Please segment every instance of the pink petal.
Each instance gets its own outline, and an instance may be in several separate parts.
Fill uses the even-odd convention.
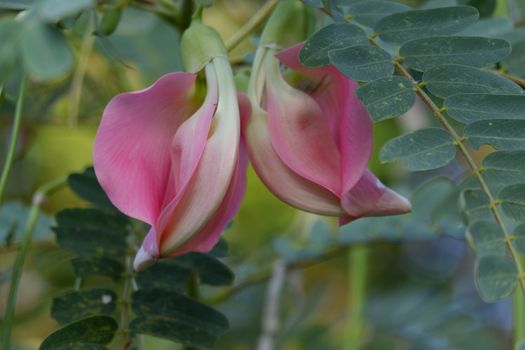
[[[348,221],[365,216],[381,216],[408,213],[411,209],[410,202],[404,197],[384,186],[368,169],[355,186],[342,198],[341,203],[344,209],[350,217]]]
[[[313,84],[322,84],[311,95],[320,107],[339,149],[341,160],[342,193],[348,192],[359,180],[366,169],[372,150],[372,124],[366,110],[358,99],[355,92],[357,84],[347,78],[333,67],[329,66],[313,69],[303,66],[299,58],[299,53],[303,46],[302,42],[278,53],[277,56],[282,63],[306,76],[313,80]]]
[[[155,262],[159,257],[159,251],[157,243],[157,235],[154,228],[152,226],[145,238],[134,259],[133,266],[136,271],[140,271],[145,269],[155,263]]]
[[[299,90],[291,87],[284,80],[279,70],[279,63],[274,57],[270,57],[266,60],[268,76],[266,90],[265,106],[267,113],[269,131],[272,144],[279,156],[289,168],[301,176],[325,188],[338,196],[341,194],[340,167],[340,158],[339,151],[321,109],[311,97]]]
[[[243,142],[240,143],[239,161],[230,185],[226,194],[219,208],[210,221],[196,234],[186,243],[177,250],[174,255],[179,255],[190,252],[208,252],[217,244],[225,227],[233,218],[237,213],[240,207],[242,199],[244,195],[246,187],[246,171],[248,163],[248,156]]]
[[[112,99],[104,111],[103,117],[95,139],[94,152],[94,166],[98,180],[114,205],[124,213],[153,225],[160,212],[170,174],[171,155],[170,148],[173,137],[180,124],[198,108],[194,100],[195,75],[190,73],[171,73],[162,77],[149,88],[136,92],[121,94]]]
[[[297,208],[322,215],[337,216],[344,215],[339,198],[332,193],[320,186],[298,175],[283,162],[275,151],[270,140],[266,118],[266,113],[254,104],[254,108],[251,114],[241,112],[242,120],[243,135],[246,140],[248,151],[253,167],[260,178],[274,195],[283,201]],[[249,103],[243,94],[239,99],[242,111],[249,108]]]
[[[219,99],[211,130],[203,153],[196,170],[184,191],[177,190],[177,197],[164,208],[155,226],[157,232],[161,232],[160,243],[160,250],[161,256],[170,255],[197,233],[210,221],[224,199],[237,165],[240,130],[240,124],[237,100],[230,66],[225,57],[216,57],[206,68],[207,73],[216,71],[219,88]]]

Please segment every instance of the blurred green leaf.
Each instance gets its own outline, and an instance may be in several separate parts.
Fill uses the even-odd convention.
[[[479,258],[476,265],[476,269],[475,273],[476,277],[476,284],[481,297],[485,302],[493,302],[504,298],[510,295],[514,290],[517,284],[517,271],[516,266],[513,260],[507,256],[495,255],[487,255]]]
[[[467,137],[469,142],[473,147],[478,148],[484,144],[488,144],[498,149],[510,150],[521,149],[525,149],[525,120],[483,120],[468,125],[465,129],[465,134]]]
[[[332,50],[328,52],[330,63],[334,65],[339,71],[352,80],[365,81],[370,81],[390,76],[393,74],[394,68],[392,62],[392,57],[384,50],[378,47],[370,46],[353,46],[347,48]]]
[[[470,222],[477,220],[484,220],[491,216],[491,213],[489,207],[489,200],[486,194],[482,190],[478,189],[467,189],[462,192],[461,196],[462,206],[466,213]]]
[[[441,98],[446,98],[452,95],[461,94],[479,93],[496,94],[524,94],[523,89],[515,83],[496,74],[482,70],[478,68],[461,65],[439,65],[424,72],[422,81],[426,83],[427,89],[434,95]]]
[[[98,182],[93,167],[88,167],[81,173],[77,173],[69,175],[68,180],[68,185],[78,196],[92,203],[97,206],[104,208],[114,208],[106,194]]]
[[[124,272],[124,267],[121,262],[108,257],[98,256],[88,256],[84,257],[77,257],[71,260],[75,276],[82,277],[82,278],[90,276],[105,276],[112,279],[115,282],[121,279]]]
[[[29,10],[36,0],[0,0],[0,9],[11,10]]]
[[[406,79],[398,76],[392,76],[385,78],[376,80],[365,85],[359,87],[356,92],[358,97],[364,104],[374,122],[378,122],[383,120],[400,116],[409,110],[414,104],[417,96],[413,90],[412,83]]]
[[[525,120],[525,96],[521,95],[505,95],[477,94],[469,93],[467,94],[459,94],[448,97],[444,103],[444,107],[446,107],[448,115],[457,121],[468,124],[479,120],[498,119],[518,119]]]
[[[512,44],[512,51],[506,58],[501,61],[501,66],[510,73],[521,77],[525,77],[525,40],[522,40]]]
[[[8,238],[11,243],[19,241],[23,232],[25,224],[29,215],[29,207],[17,201],[18,202],[4,202],[0,207],[0,246],[5,243]],[[38,218],[33,233],[33,240],[48,240],[52,238],[51,231],[51,227],[54,220],[44,213],[41,213]]]
[[[37,7],[38,14],[42,19],[46,21],[55,22],[66,17],[74,15],[84,10],[94,7],[96,1],[92,0],[73,0],[75,1],[67,0],[42,0],[38,2]]]
[[[84,350],[91,349],[103,349],[105,348],[97,345],[106,345],[111,342],[117,330],[118,326],[115,320],[107,316],[95,316],[72,323],[48,336],[40,346],[39,350],[69,350],[80,349]]]
[[[380,154],[382,162],[386,162],[400,160],[407,164],[408,170],[417,171],[434,169],[448,164],[456,156],[456,150],[451,135],[439,128],[426,128],[407,134],[401,136],[391,140],[382,147]]]
[[[403,43],[411,40],[441,35],[445,35],[457,33],[475,22],[479,18],[479,13],[475,8],[467,6],[457,6],[453,7],[448,7],[431,9],[417,10],[410,11],[392,14],[380,20],[374,27],[374,31],[379,34],[380,38],[388,42]]]
[[[101,315],[111,316],[115,313],[117,296],[115,292],[109,289],[96,288],[91,290],[72,291],[54,298],[51,309],[51,315],[58,323],[62,325],[85,318],[92,316]]]
[[[440,36],[415,40],[405,43],[400,49],[400,55],[405,58],[404,62],[410,67],[417,70],[424,71],[433,67],[446,64],[459,64],[478,67],[490,66],[501,60],[511,52],[510,44],[506,41],[501,39],[493,39],[478,37],[466,37]]]
[[[475,249],[476,255],[479,257],[487,255],[505,255],[505,246],[503,233],[498,225],[494,221],[479,220],[471,223],[467,229],[467,233],[472,241]]]
[[[95,34],[102,36],[106,36],[112,34],[116,29],[120,21],[122,14],[122,8],[114,7],[109,9],[104,12],[101,20],[96,29]]]
[[[483,170],[482,175],[485,180],[493,191],[497,195],[501,189],[507,186],[522,183],[525,181],[525,151],[500,151],[489,154],[483,161]]]
[[[18,43],[21,55],[28,71],[34,79],[42,81],[57,79],[67,73],[73,66],[74,61],[70,47],[60,31],[52,26],[36,20],[29,19],[24,22]]]
[[[15,69],[17,66],[17,61],[18,55],[16,45],[16,37],[20,29],[20,23],[13,18],[8,16],[0,18],[0,42],[2,43],[0,46],[0,83],[4,82]]]
[[[184,295],[173,292],[157,289],[135,291],[132,296],[132,308],[138,318],[131,320],[130,327],[133,333],[148,334],[167,339],[187,345],[207,348],[211,348],[217,340],[229,327],[227,319],[219,312]]]
[[[519,253],[523,255],[525,254],[525,224],[520,225],[514,229],[513,235],[515,238],[512,242],[512,243]]]
[[[368,45],[368,40],[366,34],[362,29],[352,24],[346,23],[336,23],[327,26],[321,29],[309,38],[300,52],[300,57],[301,61],[305,66],[312,67],[320,67],[330,64],[328,54],[330,50],[344,48],[359,45]]]
[[[464,30],[458,33],[458,35],[463,36],[479,36],[495,38],[501,38],[502,34],[512,30],[513,24],[511,20],[507,18],[501,17],[494,17],[492,18],[487,18],[481,19],[469,26]]]
[[[410,6],[390,1],[385,1],[370,0],[366,1],[361,1],[351,5],[349,8],[349,13],[352,17],[352,19],[359,23],[369,27],[374,27],[379,20],[391,14],[411,10]]]
[[[446,7],[457,6],[459,1],[455,0],[426,0],[420,7],[420,9],[428,9]]]
[[[506,215],[517,222],[525,222],[525,184],[515,184],[502,189],[499,194],[499,198],[502,202],[502,208]]]

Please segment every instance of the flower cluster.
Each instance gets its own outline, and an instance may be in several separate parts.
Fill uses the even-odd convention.
[[[355,94],[356,84],[330,66],[313,69],[303,67],[298,57],[301,43],[279,52],[277,41],[268,46],[268,34],[256,54],[247,96],[236,92],[232,71],[220,38],[212,29],[197,21],[184,34],[182,48],[188,53],[185,62],[190,72],[169,73],[144,90],[118,95],[106,106],[95,141],[94,166],[98,180],[114,205],[127,215],[143,221],[151,227],[135,259],[135,269],[143,269],[159,258],[182,254],[190,251],[207,252],[216,244],[224,228],[237,212],[244,194],[248,156],[257,174],[272,193],[285,202],[299,209],[323,215],[339,217],[342,224],[361,217],[404,213],[410,210],[410,203],[403,197],[383,185],[367,168],[372,149],[372,133],[370,119]]]

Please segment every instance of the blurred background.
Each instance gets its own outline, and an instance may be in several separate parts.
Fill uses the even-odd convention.
[[[375,154],[370,167],[385,183],[412,197],[415,213],[398,218],[363,219],[342,228],[335,238],[329,223],[318,217],[301,213],[279,201],[264,187],[250,168],[247,194],[239,214],[225,234],[230,256],[225,261],[234,270],[239,289],[221,289],[208,287],[202,291],[203,297],[227,315],[231,329],[217,344],[217,349],[254,349],[266,331],[263,320],[269,303],[278,302],[278,331],[272,334],[279,349],[341,349],[349,328],[348,312],[359,291],[352,284],[356,272],[348,266],[366,261],[367,273],[361,280],[366,296],[359,304],[364,306],[364,349],[464,349],[489,350],[510,348],[512,316],[509,300],[488,304],[479,299],[473,280],[473,257],[464,238],[464,229],[457,205],[457,192],[449,182],[462,180],[463,166],[457,162],[440,171],[444,179],[426,183],[435,173],[406,174],[399,165],[380,165]],[[164,73],[182,70],[179,48],[180,32],[167,21],[143,9],[156,1],[130,1],[114,34],[106,37],[93,36],[90,15],[86,13],[71,23],[65,32],[75,56],[75,66],[60,78],[45,82],[29,81],[15,163],[7,188],[6,200],[0,205],[0,315],[5,307],[9,269],[17,252],[17,242],[26,219],[32,194],[38,186],[91,165],[93,140],[104,106],[117,93],[144,88]],[[45,337],[58,327],[49,312],[52,297],[73,286],[74,280],[66,252],[57,248],[51,230],[54,214],[61,209],[88,205],[65,188],[48,199],[37,224],[29,260],[24,271],[17,307],[14,341],[19,349],[36,349]],[[226,38],[234,34],[264,2],[241,0],[217,0],[204,12],[204,19]],[[20,77],[19,67],[15,67],[3,88],[0,110],[0,163],[4,161],[9,139]],[[374,132],[376,151],[386,141],[404,131],[433,123],[421,105],[416,105],[405,117],[376,124]],[[525,0],[510,1],[511,11],[499,27],[483,26],[478,29],[525,43],[525,34],[519,30],[525,15]],[[230,54],[242,86],[256,42],[248,38]],[[472,0],[459,2],[477,6],[483,17],[492,17],[496,8],[496,1]],[[173,343],[147,337],[147,349],[175,349]],[[425,207],[428,196],[444,196],[437,206]],[[269,282],[277,286],[280,292],[277,300],[268,293]],[[291,266],[282,276],[277,266],[284,261]],[[424,5],[422,1],[403,1],[414,7]],[[453,4],[457,1],[437,0],[434,5]],[[318,13],[319,27],[328,20]],[[351,245],[353,253],[337,247]],[[0,0],[0,5],[23,2]]]

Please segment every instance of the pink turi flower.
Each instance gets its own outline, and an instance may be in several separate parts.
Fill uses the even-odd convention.
[[[202,84],[197,84],[197,74],[181,72],[167,74],[145,90],[117,95],[105,108],[94,146],[94,167],[98,180],[114,205],[125,214],[152,225],[135,259],[134,265],[136,269],[143,269],[159,258],[181,254],[192,251],[203,252],[209,251],[217,242],[223,229],[238,211],[245,187],[246,152],[240,145],[240,122],[238,102],[232,72],[226,56],[220,55],[212,58],[205,66],[206,86],[205,98],[202,102]]]
[[[257,50],[249,89],[252,111],[250,117],[242,121],[242,127],[251,161],[259,177],[276,196],[288,204],[303,210],[324,215],[339,217],[342,224],[360,217],[398,214],[410,211],[411,207],[408,200],[385,186],[366,168],[372,151],[372,126],[366,111],[355,95],[357,85],[331,66],[312,69],[303,66],[299,59],[301,43],[278,53],[270,46],[262,46]],[[284,75],[281,70],[281,63],[291,70]]]

